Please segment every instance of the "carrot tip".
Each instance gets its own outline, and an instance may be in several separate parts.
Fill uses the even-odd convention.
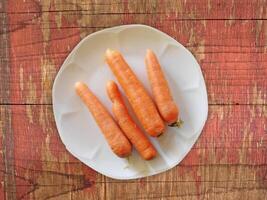
[[[146,49],[147,54],[148,53],[153,51],[150,49]]]
[[[109,98],[113,103],[116,99],[120,98],[119,90],[117,85],[114,81],[110,80],[106,83],[106,90]]]
[[[110,55],[115,51],[109,48],[107,49],[106,50],[106,55]]]
[[[82,82],[76,82],[75,85],[76,90],[77,89],[84,85],[84,83]]]
[[[108,80],[106,83],[107,86],[110,86],[114,84],[115,82],[112,80]]]
[[[174,127],[181,128],[184,122],[184,121],[180,119],[180,120],[177,121],[169,125],[170,127]]]

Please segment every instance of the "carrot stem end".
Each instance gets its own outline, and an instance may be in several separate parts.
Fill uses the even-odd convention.
[[[184,122],[183,120],[179,119],[179,120],[169,125],[170,127],[174,127],[181,128]]]

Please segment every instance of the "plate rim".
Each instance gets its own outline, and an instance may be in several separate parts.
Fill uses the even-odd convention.
[[[153,27],[143,24],[129,24],[125,25],[120,25],[103,29],[89,34],[78,42],[65,59],[57,73],[53,83],[52,92],[52,108],[58,134],[59,134],[61,141],[67,150],[76,158],[84,164],[95,171],[104,175],[111,178],[121,180],[128,180],[142,178],[152,176],[163,172],[168,171],[173,168],[181,162],[190,152],[195,143],[197,142],[207,121],[209,108],[207,90],[205,80],[200,66],[197,60],[193,54],[189,50],[176,40],[169,35]],[[171,165],[166,168],[159,170],[154,171],[149,173],[148,175],[140,173],[136,174],[132,176],[124,177],[126,176],[119,176],[110,174],[97,169],[93,166],[90,166],[81,159],[87,159],[87,163],[90,159],[84,158],[73,153],[63,141],[61,134],[61,129],[59,125],[59,120],[56,115],[55,100],[56,87],[57,81],[60,76],[68,65],[67,65],[70,61],[76,50],[83,44],[85,40],[96,35],[107,32],[113,32],[117,30],[121,31],[133,27],[149,29],[158,33],[167,38],[171,41],[173,45],[180,47],[187,52],[192,55],[196,62],[198,72],[200,73],[200,84],[202,84],[204,92],[204,96],[205,104],[207,104],[207,109],[204,115],[204,117],[199,129],[196,132],[194,140],[195,140],[190,146],[189,151],[181,155],[181,159],[178,160]]]

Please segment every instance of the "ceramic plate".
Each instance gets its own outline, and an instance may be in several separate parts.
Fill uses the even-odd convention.
[[[153,175],[168,170],[175,166],[186,156],[201,133],[207,117],[208,109],[207,93],[205,84],[200,67],[193,55],[184,47],[174,39],[162,32],[149,26],[141,25],[124,25],[99,31],[84,38],[71,52],[61,67],[54,82],[53,89],[53,108],[57,128],[61,138],[67,149],[76,157],[81,161],[98,172],[115,179],[133,179]],[[174,98],[180,109],[180,115],[185,124],[180,128],[176,128],[168,127],[165,133],[158,138],[150,138],[158,151],[158,157],[150,161],[144,161],[134,150],[131,156],[127,159],[119,158],[111,151],[100,130],[88,110],[75,93],[74,87],[75,81],[81,81],[85,82],[111,112],[111,103],[106,94],[105,87],[106,80],[116,80],[104,60],[104,53],[107,48],[115,49],[121,51],[125,58],[144,85],[149,93],[151,93],[145,69],[144,57],[147,48],[152,49],[158,57],[170,86]]]

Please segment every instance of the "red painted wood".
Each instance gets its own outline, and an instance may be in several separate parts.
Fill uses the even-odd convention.
[[[44,199],[55,196],[59,196],[73,192],[73,193],[83,190],[93,194],[96,190],[95,182],[97,178],[96,173],[89,168],[84,166],[70,155],[66,150],[64,146],[61,142],[56,130],[55,124],[53,119],[52,108],[51,106],[11,106],[13,130],[15,136],[14,141],[15,150],[14,155],[14,166],[16,173],[16,197],[19,199],[23,197],[27,199],[28,198]],[[85,197],[88,195],[84,194],[82,195]]]
[[[139,180],[129,181],[118,181],[102,177],[71,156],[66,150],[60,139],[56,129],[51,105],[13,105],[11,106],[0,106],[2,110],[11,110],[13,132],[15,137],[14,141],[15,151],[14,160],[16,187],[16,198],[23,197],[41,199],[45,197],[60,195],[65,197],[63,193],[73,193],[73,198],[89,198],[90,195],[95,197],[99,195],[104,198],[104,190],[109,195],[107,199],[114,199],[121,198],[125,195],[130,198],[138,197],[147,198],[163,198],[169,195],[178,196],[183,196],[188,199],[208,195],[212,196],[216,195],[229,199],[234,198],[229,191],[234,191],[240,196],[246,198],[253,196],[257,199],[266,195],[266,187],[267,183],[266,174],[267,166],[266,147],[267,143],[266,126],[267,122],[266,113],[266,107],[260,105],[242,106],[224,106],[216,105],[210,106],[209,116],[205,127],[201,136],[188,155],[177,167],[165,173]],[[146,185],[141,188],[141,184]],[[169,187],[174,187],[171,191]]]
[[[204,76],[206,80],[210,104],[266,104],[267,81],[265,77],[267,76],[266,26],[267,21],[251,20],[238,20],[231,22],[227,20],[192,20],[178,21],[166,19],[161,21],[161,25],[155,24],[156,27],[165,32],[176,39],[191,50],[196,57],[201,66]],[[101,28],[79,28],[80,23],[69,21],[62,17],[62,24],[70,24],[75,28],[50,28],[58,25],[54,22],[56,17],[50,14],[46,22],[49,25],[44,25],[42,20],[34,25],[30,25],[20,30],[10,33],[10,37],[15,43],[10,51],[10,62],[13,66],[12,77],[10,81],[12,86],[13,97],[9,100],[1,100],[5,103],[51,103],[51,90],[53,81],[57,71],[66,57],[81,38],[90,33]],[[147,21],[144,15],[141,19],[133,19],[131,23],[141,23],[145,22],[153,25],[153,21]],[[115,20],[111,25],[118,25],[126,20],[115,17],[109,17]],[[91,17],[86,16],[82,18],[87,23]],[[33,39],[29,41],[25,35],[30,35]],[[109,22],[100,20],[107,26]],[[15,21],[21,19],[12,18],[10,21]],[[31,75],[31,82],[29,79]]]
[[[0,199],[44,199],[48,198],[61,199],[178,199],[267,199],[267,154],[266,150],[267,98],[267,21],[266,0],[250,0],[218,1],[214,0],[160,1],[94,1],[86,2],[78,0],[63,1],[59,0],[37,1],[30,0],[20,1],[12,0],[0,3],[0,112],[0,164],[1,176]],[[200,64],[207,84],[209,103],[209,118],[201,136],[187,157],[175,168],[159,175],[132,181],[118,181],[107,178],[87,167],[69,154],[60,140],[54,122],[51,103],[51,90],[54,78],[63,61],[77,43],[88,34],[107,27],[131,23],[147,24],[162,30],[183,44],[193,53]]]

